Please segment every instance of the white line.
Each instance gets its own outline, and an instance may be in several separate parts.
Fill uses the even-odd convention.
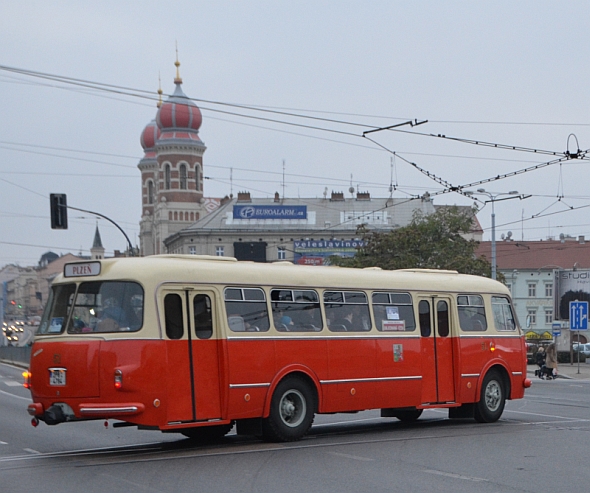
[[[488,482],[488,480],[483,478],[471,477],[452,473],[448,473],[440,471],[432,470],[423,470],[422,472],[439,475],[452,478],[472,481],[477,482]]]
[[[40,454],[42,453],[33,449],[28,448],[24,448],[23,450],[32,454]]]
[[[374,461],[374,459],[363,457],[348,454],[333,452],[328,452],[328,454],[346,458],[362,461]]]
[[[2,441],[0,441],[0,445],[6,445],[9,443]]]
[[[538,416],[548,418],[552,418],[566,420],[571,420],[576,421],[579,419],[577,418],[572,418],[561,416],[555,415],[551,415],[536,413],[526,412],[511,410],[505,410],[504,412],[514,413],[519,414],[523,414],[527,415]]]
[[[12,380],[6,380],[8,381],[4,381],[4,384],[11,387],[22,386],[22,383]]]
[[[15,394],[11,394],[11,393],[0,390],[0,394],[4,394],[9,396],[24,400],[31,402],[32,402],[31,398],[29,397],[25,397],[19,396]]]

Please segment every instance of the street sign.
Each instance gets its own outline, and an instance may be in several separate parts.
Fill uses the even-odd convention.
[[[552,332],[553,336],[560,336],[561,334],[561,324],[558,322],[554,322],[552,325]]]
[[[576,301],[574,302],[570,302],[569,310],[570,318],[570,330],[588,330],[588,307],[589,303],[585,301],[580,302]]]

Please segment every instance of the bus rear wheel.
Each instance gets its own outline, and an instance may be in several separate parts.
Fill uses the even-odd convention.
[[[229,433],[233,427],[234,423],[232,421],[230,424],[218,425],[202,427],[188,428],[181,431],[183,435],[193,440],[201,442],[211,442],[219,440]]]
[[[299,377],[292,376],[286,378],[279,383],[272,396],[269,417],[263,420],[262,425],[263,438],[268,441],[295,441],[301,439],[309,430],[313,422],[316,408],[316,400],[315,393],[305,381]]]
[[[479,402],[475,404],[474,415],[475,420],[481,423],[489,423],[497,421],[502,414],[505,404],[505,390],[502,378],[498,371],[492,370],[485,375],[481,389]]]

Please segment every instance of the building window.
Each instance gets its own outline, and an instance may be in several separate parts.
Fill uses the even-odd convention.
[[[195,187],[197,191],[200,191],[201,190],[200,185],[200,179],[201,181],[200,172],[200,167],[198,163],[195,166],[195,183],[196,181]]]
[[[284,247],[278,247],[278,260],[285,260],[286,258],[286,248]]]
[[[216,256],[224,256],[224,246],[216,246]]]
[[[167,164],[165,167],[165,189],[168,190],[171,188],[171,170],[170,165]]]
[[[187,168],[185,164],[181,164],[179,168],[180,182],[180,189],[182,190],[186,190],[187,188]]]
[[[192,255],[196,255],[196,246],[189,246],[189,254]]]
[[[506,286],[512,295],[512,284],[510,283],[506,283]]]
[[[528,297],[532,298],[536,297],[536,284],[533,283],[529,283],[528,286]]]
[[[545,283],[545,297],[549,297],[549,298],[553,297],[553,283]]]
[[[551,309],[546,309],[545,312],[545,324],[552,324],[553,322],[553,310]]]
[[[148,183],[148,204],[153,204],[154,202],[154,185],[153,181],[149,180]]]
[[[531,326],[536,325],[536,310],[534,309],[528,309],[527,314],[527,318],[530,325]]]

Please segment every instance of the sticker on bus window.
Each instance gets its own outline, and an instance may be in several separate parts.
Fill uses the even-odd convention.
[[[51,321],[48,332],[51,333],[61,333],[64,317],[55,317],[51,319]]]
[[[398,320],[400,319],[399,314],[399,310],[397,306],[387,306],[386,309],[387,319],[390,320]]]
[[[393,347],[393,354],[394,362],[399,362],[403,361],[403,345],[401,344],[394,344]]]
[[[382,323],[382,331],[405,331],[405,321],[403,320],[383,320]]]

